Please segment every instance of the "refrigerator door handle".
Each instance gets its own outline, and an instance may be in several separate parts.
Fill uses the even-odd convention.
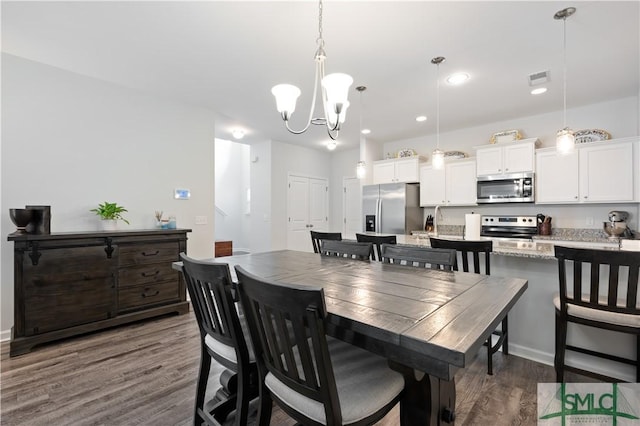
[[[382,201],[379,197],[376,201],[376,219],[375,228],[376,226],[375,232],[381,232],[381,227],[380,229],[381,223],[381,213]]]

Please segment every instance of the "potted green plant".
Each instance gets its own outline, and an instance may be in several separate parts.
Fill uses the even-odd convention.
[[[120,206],[116,203],[110,203],[105,201],[96,208],[89,210],[97,214],[102,220],[102,226],[103,230],[115,230],[117,227],[117,221],[121,220],[126,223],[129,224],[128,220],[123,217],[121,214],[128,211],[122,206]]]

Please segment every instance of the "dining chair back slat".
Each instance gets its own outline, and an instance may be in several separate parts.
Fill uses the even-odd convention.
[[[322,242],[321,249],[321,254],[325,256],[333,256],[351,258],[361,260],[370,260],[373,256],[373,243],[362,243],[350,241],[340,241],[326,240]]]
[[[434,269],[442,269],[451,271],[455,262],[456,255],[456,251],[452,249],[440,249],[425,247],[411,247],[386,244],[381,244],[382,259],[383,263],[390,263],[411,266],[423,267]]]
[[[342,239],[342,234],[339,232],[330,232],[314,231],[310,231],[311,238],[313,247],[314,253],[320,253],[322,241],[326,240],[341,241]]]
[[[368,242],[374,244],[374,251],[375,257],[372,258],[372,260],[382,261],[381,244],[397,244],[397,239],[395,235],[388,235],[384,236],[372,235],[356,233],[356,238],[357,242]]]

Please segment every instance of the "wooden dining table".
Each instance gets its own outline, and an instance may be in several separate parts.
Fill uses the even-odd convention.
[[[424,425],[453,424],[455,420],[455,371],[469,365],[491,333],[504,318],[527,288],[526,279],[488,276],[461,272],[454,272],[324,256],[313,253],[282,250],[218,258],[216,262],[228,263],[236,280],[234,266],[241,266],[252,274],[272,280],[323,288],[328,312],[328,330],[331,335],[387,358],[391,367],[405,374],[405,391],[400,403],[400,418],[403,425]]]

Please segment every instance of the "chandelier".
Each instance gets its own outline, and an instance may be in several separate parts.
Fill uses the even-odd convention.
[[[576,10],[573,6],[559,11],[554,15],[554,19],[559,20],[563,20],[563,128],[557,132],[556,139],[556,149],[559,154],[568,154],[574,151],[575,145],[575,136],[572,130],[566,125],[566,88],[567,84],[566,49],[566,19],[575,13]]]
[[[322,22],[323,2],[319,0],[319,8],[317,48],[315,55],[316,64],[313,96],[309,116],[305,127],[301,130],[294,130],[289,126],[289,121],[295,109],[297,99],[301,93],[299,88],[290,84],[279,84],[273,87],[271,91],[276,99],[276,107],[282,118],[288,131],[294,134],[301,134],[308,130],[311,124],[318,125],[325,125],[331,140],[337,139],[341,124],[344,123],[349,105],[348,98],[348,91],[353,81],[352,77],[343,73],[334,73],[325,76],[325,66],[326,54],[324,48],[324,40],[322,34]],[[323,117],[314,117],[318,86],[321,86],[321,94],[324,113]]]

